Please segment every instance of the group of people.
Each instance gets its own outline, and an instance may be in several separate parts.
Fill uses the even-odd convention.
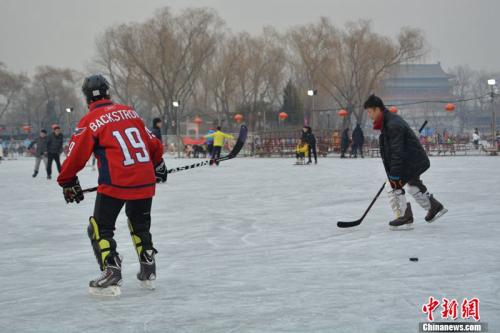
[[[20,156],[24,155],[28,149],[29,144],[32,143],[30,139],[21,140],[17,140],[12,137],[10,140],[4,140],[0,139],[0,158],[6,158],[11,160],[16,159]]]
[[[222,132],[221,127],[217,126],[215,130],[211,128],[208,132],[204,137],[207,140],[205,141],[206,149],[201,146],[197,145],[186,145],[184,152],[186,157],[192,157],[196,158],[201,155],[205,156],[208,154],[211,159],[215,159],[219,158],[226,139],[234,139],[233,135]],[[151,133],[163,143],[161,131],[162,122],[160,118],[154,118],[153,120]]]
[[[317,160],[316,139],[315,135],[313,134],[310,126],[304,126],[302,130],[302,136],[298,143],[296,147],[296,157],[297,161],[296,164],[312,164],[312,157],[314,157],[315,164],[317,164]],[[307,162],[305,162],[305,157],[309,158]]]
[[[363,147],[365,139],[360,124],[357,124],[351,136],[349,127],[343,130],[341,140],[341,158],[346,158],[346,154],[350,146],[351,150],[349,157],[357,158],[358,152],[363,159],[364,156],[363,151]],[[309,158],[306,164],[312,164],[312,157],[314,157],[315,164],[317,164],[316,138],[314,135],[310,126],[304,126],[301,139],[299,141],[296,147],[296,152],[297,164],[305,164],[305,158]]]
[[[48,136],[46,130],[42,129],[39,134],[39,137],[29,144],[28,149],[30,149],[35,146],[35,165],[32,177],[37,177],[41,160],[44,163],[47,175],[47,179],[51,179],[52,171],[52,163],[55,162],[58,172],[61,172],[61,167],[60,156],[63,151],[63,144],[64,138],[59,126],[55,126],[52,133]]]
[[[360,124],[357,125],[352,133],[352,136],[350,136],[350,129],[346,128],[342,133],[341,140],[341,158],[346,158],[346,154],[350,146],[351,148],[350,152],[349,157],[357,158],[358,152],[362,158],[364,157],[363,152],[363,147],[365,139]]]
[[[110,86],[102,75],[94,75],[85,79],[82,90],[87,100],[89,111],[80,121],[70,143],[70,149],[58,178],[66,202],[81,202],[85,197],[77,176],[93,153],[99,161],[99,177],[94,212],[90,218],[87,230],[95,256],[102,274],[89,282],[91,293],[101,295],[119,295],[122,281],[122,256],[118,254],[114,233],[116,220],[121,209],[125,207],[130,232],[140,265],[137,278],[145,288],[154,288],[152,281],[156,279],[155,250],[150,232],[152,199],[155,193],[156,182],[166,182],[168,173],[163,157],[163,146],[154,128],[152,132],[147,129],[137,112],[130,107],[112,102],[109,93]],[[413,224],[413,216],[410,204],[405,199],[405,187],[419,205],[427,210],[426,221],[430,223],[446,212],[445,207],[430,194],[420,177],[431,166],[426,153],[412,129],[400,116],[389,112],[380,98],[371,95],[364,106],[373,122],[373,129],[381,131],[379,139],[380,151],[388,179],[387,186],[391,207],[397,217],[388,224],[395,229]],[[297,152],[299,157],[314,156],[317,163],[316,140],[309,126],[305,126]],[[233,137],[218,129],[205,137],[213,140],[213,158],[218,158],[225,139]],[[116,121],[97,124],[99,119],[112,117]],[[41,138],[40,146],[44,146]]]

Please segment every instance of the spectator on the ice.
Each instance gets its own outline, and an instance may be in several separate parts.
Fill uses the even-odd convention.
[[[309,153],[309,148],[307,143],[302,139],[300,139],[298,144],[297,145],[295,150],[296,154],[296,160],[297,158],[296,164],[304,164],[304,160],[306,156],[307,157]]]
[[[350,133],[349,134],[350,131],[348,127],[344,129],[343,133],[342,131],[341,144],[341,158],[346,158],[346,156],[345,155],[349,147],[351,142]]]
[[[39,137],[31,142],[27,148],[30,149],[36,145],[36,149],[34,154],[35,156],[35,163],[34,172],[32,177],[36,177],[39,171],[40,162],[43,161],[46,171],[47,169],[47,142],[48,140],[47,135],[47,131],[44,129],[42,129],[39,134]]]
[[[207,152],[210,158],[212,158],[213,154],[213,145],[214,139],[213,137],[209,137],[205,136],[207,138],[206,141],[207,148]],[[207,135],[211,135],[211,134],[215,133],[215,130],[213,129],[209,129],[209,132],[208,130]]]
[[[152,125],[152,129],[151,131],[157,139],[158,138],[163,144],[161,131],[162,123],[162,122],[160,118],[154,118],[153,121]]]
[[[63,150],[63,135],[59,126],[54,126],[52,134],[48,136],[47,143],[47,151],[48,155],[47,168],[47,179],[51,179],[52,169],[52,162],[55,161],[58,172],[61,170],[60,155]]]
[[[317,163],[316,140],[316,138],[312,132],[312,130],[310,126],[304,126],[302,131],[302,139],[308,146],[308,160],[307,164],[311,164],[312,162],[311,157],[314,156],[315,162],[316,165]]]
[[[8,151],[9,143],[11,143],[7,140],[4,140],[2,144],[3,150],[3,155],[5,157],[3,158],[8,157]]]
[[[220,126],[218,126],[216,131],[214,133],[205,135],[205,138],[213,138],[213,146],[212,159],[216,159],[220,157],[221,150],[224,145],[225,139],[234,139],[233,135],[227,134],[222,132]],[[219,165],[219,162],[217,162],[216,165]]]
[[[18,149],[18,143],[13,139],[15,138],[11,138],[8,148],[8,153],[9,159],[17,159]]]
[[[475,149],[478,149],[479,147],[480,136],[479,133],[478,128],[476,128],[473,133],[472,138],[472,139]]]
[[[194,150],[192,145],[189,144],[185,146],[184,153],[186,158],[192,158],[193,156],[192,157]]]
[[[32,141],[32,138],[30,137],[28,138],[26,138],[23,142],[23,153],[26,150],[30,149],[28,148]]]
[[[357,124],[352,134],[352,153],[356,159],[358,157],[357,156],[358,149],[362,158],[364,157],[363,155],[364,135],[362,130],[360,126],[360,124]]]
[[[456,155],[455,146],[455,138],[452,136],[448,136],[446,144],[448,145],[450,152],[451,155]]]
[[[193,156],[194,158],[198,158],[202,157],[200,155],[206,156],[205,155],[205,151],[203,146],[201,145],[193,145]]]

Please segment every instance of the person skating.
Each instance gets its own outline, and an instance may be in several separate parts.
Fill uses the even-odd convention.
[[[117,246],[113,237],[117,217],[124,205],[130,232],[140,264],[140,270],[137,277],[146,288],[154,288],[152,282],[156,277],[155,249],[153,245],[150,231],[151,219],[151,206],[157,182],[165,182],[167,178],[167,169],[163,160],[163,145],[147,128],[135,110],[128,106],[116,104],[110,99],[108,82],[102,75],[93,75],[85,79],[82,88],[83,93],[86,97],[89,111],[80,121],[70,142],[70,150],[57,180],[63,191],[66,202],[80,202],[84,197],[77,175],[94,152],[97,158],[99,175],[97,193],[93,216],[90,217],[87,232],[102,275],[89,283],[89,290],[92,294],[113,296],[120,294],[122,258],[117,251]]]
[[[52,162],[55,161],[58,172],[60,173],[61,171],[60,155],[63,151],[63,135],[59,126],[54,126],[52,134],[48,136],[47,143],[47,153],[48,157],[47,164],[47,179],[51,179],[52,169]]]
[[[152,126],[153,124],[151,132],[155,135],[156,139],[157,138],[163,143],[161,130],[162,124],[162,122],[160,118],[154,118],[153,121]]]
[[[307,143],[302,139],[301,138],[297,146],[296,147],[296,164],[299,165],[303,165],[304,163],[305,157],[307,157],[309,153],[309,148]]]
[[[227,134],[222,132],[220,126],[218,126],[216,131],[214,133],[205,135],[205,138],[213,138],[213,142],[212,159],[216,159],[220,157],[221,151],[224,144],[225,139],[234,139],[233,135]],[[219,164],[219,162],[216,162],[217,167]]]
[[[312,132],[312,130],[310,126],[304,126],[303,128],[302,139],[308,146],[308,160],[307,164],[311,164],[312,162],[311,157],[314,156],[315,164],[317,164],[316,140],[316,138]]]
[[[406,184],[408,191],[419,205],[427,211],[426,222],[432,222],[447,212],[443,205],[428,192],[420,177],[430,166],[430,162],[416,135],[410,127],[399,115],[389,112],[380,98],[372,94],[365,102],[364,107],[368,112],[369,117],[373,120],[373,129],[382,131],[379,137],[380,154],[388,177],[387,189],[392,210],[397,217],[388,224],[393,228],[398,228],[411,226],[413,222],[413,216],[410,203],[406,201],[404,188]]]
[[[340,158],[346,158],[346,156],[345,155],[350,145],[351,141],[349,130],[349,128],[345,128],[342,133],[341,140],[341,154]]]
[[[362,158],[364,158],[363,153],[364,137],[363,132],[359,123],[355,128],[352,133],[352,148],[354,157],[357,158],[357,152],[359,151],[360,154]]]
[[[42,160],[47,171],[47,143],[48,139],[46,130],[42,129],[40,132],[39,137],[31,142],[28,147],[29,150],[36,144],[35,157],[35,165],[34,172],[32,177],[37,177],[39,170],[40,163]],[[48,177],[48,172],[47,175]]]
[[[210,158],[212,158],[213,154],[213,146],[214,138],[212,137],[207,137],[206,142],[205,142],[207,146],[207,151]],[[209,129],[209,132],[208,130],[207,135],[211,135],[211,134],[215,133],[215,130],[213,129]]]
[[[480,137],[478,129],[476,128],[473,133],[472,135],[472,139],[475,149],[479,149],[479,145]]]

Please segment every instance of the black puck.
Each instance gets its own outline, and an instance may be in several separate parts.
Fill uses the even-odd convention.
[[[419,259],[416,257],[410,257],[409,260],[415,262],[417,262]]]

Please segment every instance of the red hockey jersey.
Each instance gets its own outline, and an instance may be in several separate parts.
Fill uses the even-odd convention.
[[[160,141],[151,134],[135,110],[125,105],[116,104],[109,100],[99,100],[89,105],[89,113],[82,118],[76,128],[69,145],[69,152],[57,180],[60,185],[73,180],[78,172],[85,166],[93,152],[98,160],[99,177],[98,182],[98,192],[118,199],[131,200],[149,198],[155,194],[155,179],[154,165],[160,163],[163,155],[163,147]]]

